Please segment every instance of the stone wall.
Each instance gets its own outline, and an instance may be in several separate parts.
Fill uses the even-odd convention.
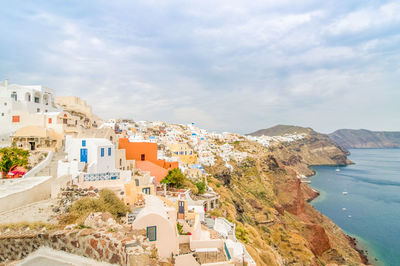
[[[32,233],[4,234],[0,235],[0,264],[9,261],[19,260],[36,250],[41,246],[44,246],[97,260],[120,265],[138,265],[138,261],[151,261],[154,256],[154,249],[150,244],[143,231],[118,232],[118,233],[95,229],[84,229],[80,230],[77,229],[73,230],[62,230],[43,233]],[[131,262],[127,261],[131,258]]]

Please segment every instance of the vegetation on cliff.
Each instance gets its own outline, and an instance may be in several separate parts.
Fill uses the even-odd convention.
[[[347,236],[332,222],[313,208],[307,201],[318,194],[300,181],[296,174],[309,174],[308,165],[313,163],[313,159],[317,163],[341,163],[346,161],[337,154],[346,157],[344,152],[335,146],[327,145],[317,148],[321,144],[316,140],[307,139],[298,142],[273,148],[264,147],[254,142],[245,141],[235,144],[235,148],[248,152],[249,157],[240,163],[230,162],[233,167],[232,171],[226,168],[223,160],[218,160],[216,165],[205,170],[213,175],[208,180],[209,185],[221,196],[221,208],[211,213],[217,216],[225,216],[237,225],[236,237],[246,244],[247,249],[258,265],[324,265],[331,263],[350,265],[359,265],[362,261],[360,255],[352,246]],[[319,148],[327,148],[326,152]],[[290,159],[294,154],[296,159]],[[301,148],[296,152],[292,151]]]
[[[80,224],[84,222],[89,213],[102,212],[108,212],[112,214],[114,218],[118,220],[126,214],[131,209],[122,200],[118,198],[116,194],[112,190],[104,189],[99,191],[99,198],[85,197],[78,200],[72,204],[67,213],[62,216],[60,220],[60,224],[69,224],[76,223]]]

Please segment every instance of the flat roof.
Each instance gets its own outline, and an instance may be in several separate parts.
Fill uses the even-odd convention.
[[[108,263],[94,260],[86,257],[80,256],[62,251],[56,250],[46,247],[41,247],[36,251],[32,253],[16,265],[21,266],[80,266],[86,266],[97,265],[104,266],[113,265]]]

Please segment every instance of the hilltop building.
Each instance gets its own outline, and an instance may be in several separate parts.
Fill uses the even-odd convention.
[[[53,90],[40,85],[30,86],[24,86],[16,84],[9,84],[7,79],[2,83],[0,83],[0,124],[2,125],[0,128],[0,140],[4,145],[10,142],[10,136],[14,134],[19,129],[23,127],[35,125],[36,126],[45,127],[47,115],[61,112],[61,108],[57,107],[54,101],[55,97],[55,94]]]
[[[187,165],[194,164],[198,163],[197,162],[197,156],[195,152],[191,149],[187,143],[173,143],[168,146],[171,153],[175,156],[179,158],[179,161]]]

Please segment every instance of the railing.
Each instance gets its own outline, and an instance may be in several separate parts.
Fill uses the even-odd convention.
[[[83,180],[84,182],[89,181],[94,181],[111,180],[115,180],[120,179],[120,172],[106,172],[104,173],[87,174],[83,174]]]
[[[29,171],[22,177],[32,177],[34,176],[48,165],[51,161],[53,156],[53,152],[51,151],[49,151],[46,158]]]
[[[226,243],[224,243],[224,247],[228,260],[231,260],[231,256],[228,249],[226,245]]]

